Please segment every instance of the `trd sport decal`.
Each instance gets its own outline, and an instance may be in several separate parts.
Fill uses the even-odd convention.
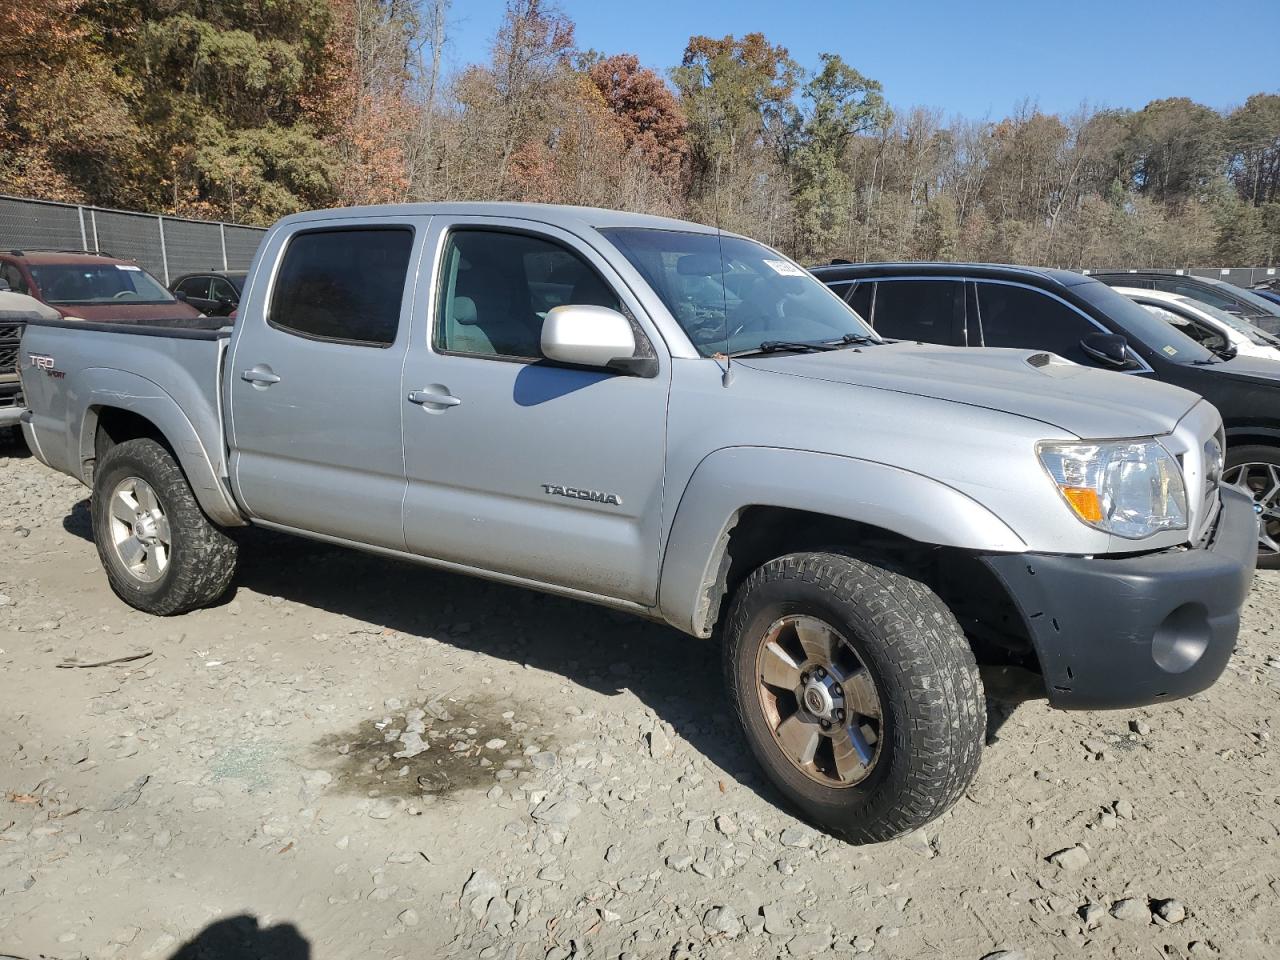
[[[31,367],[42,370],[50,377],[55,378],[61,378],[65,376],[65,372],[56,370],[54,357],[35,354],[28,354],[28,362]]]

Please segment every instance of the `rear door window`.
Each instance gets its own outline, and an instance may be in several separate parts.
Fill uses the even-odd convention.
[[[879,280],[876,285],[871,321],[874,328],[885,337],[961,346],[965,311],[964,281],[957,279],[911,279],[907,280]]]
[[[396,341],[414,233],[406,227],[313,230],[295,235],[289,240],[273,289],[268,314],[270,325],[305,337],[364,346],[387,347]]]
[[[1059,300],[1035,289],[1003,283],[978,280],[977,287],[981,341],[984,346],[1044,350],[1081,363],[1092,363],[1080,346],[1080,341],[1090,333],[1099,332],[1099,328],[1088,318]]]

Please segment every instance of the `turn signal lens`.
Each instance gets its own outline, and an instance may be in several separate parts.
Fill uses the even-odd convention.
[[[1099,523],[1103,518],[1102,506],[1097,493],[1093,488],[1070,487],[1062,487],[1062,492],[1069,503],[1081,519],[1091,524]]]

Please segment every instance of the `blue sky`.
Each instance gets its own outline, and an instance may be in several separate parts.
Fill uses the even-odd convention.
[[[632,52],[661,72],[677,64],[690,34],[718,36],[761,31],[775,44],[783,44],[804,67],[813,68],[820,52],[834,52],[884,86],[886,96],[895,107],[923,105],[974,118],[1005,116],[1025,97],[1047,112],[1070,112],[1085,101],[1094,106],[1139,108],[1152,99],[1185,95],[1219,110],[1241,104],[1251,92],[1280,92],[1280,3],[1275,0],[1199,0],[1155,0],[1139,5],[1077,0],[1066,4],[1047,0],[903,0],[894,3],[859,0],[559,0],[559,6],[577,23],[577,45],[607,53]],[[448,62],[453,66],[485,60],[504,7],[503,0],[452,0]]]

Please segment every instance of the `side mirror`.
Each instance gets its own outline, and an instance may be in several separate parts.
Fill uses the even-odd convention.
[[[656,376],[656,360],[635,358],[636,340],[630,322],[622,314],[609,308],[591,305],[562,305],[553,308],[547,313],[542,327],[541,348],[543,355],[550,360],[571,365],[608,369],[639,376]]]
[[[174,294],[175,299],[179,301],[184,303],[188,301],[188,295],[181,291],[175,291]]]
[[[1088,356],[1101,364],[1117,370],[1131,369],[1137,366],[1128,353],[1127,342],[1122,335],[1096,332],[1086,335],[1080,342],[1081,348]]]

